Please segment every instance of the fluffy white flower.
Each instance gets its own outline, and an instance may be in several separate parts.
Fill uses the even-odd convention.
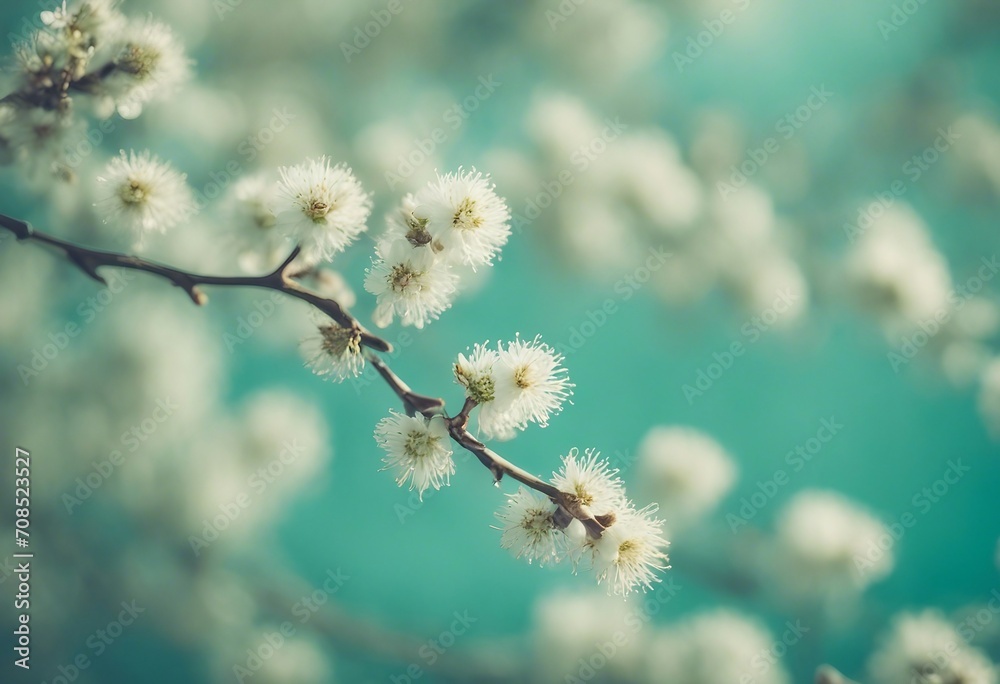
[[[573,388],[561,364],[563,357],[537,338],[528,343],[518,338],[506,345],[499,344],[496,351],[477,343],[469,357],[460,354],[454,368],[457,381],[466,388],[466,396],[479,406],[478,418],[480,430],[490,439],[511,439],[518,430],[524,430],[530,421],[545,427],[551,413],[558,412]]]
[[[66,32],[38,31],[25,41],[14,46],[15,58],[25,86],[29,89],[51,87],[53,76],[67,66],[72,45]]]
[[[476,344],[469,356],[460,353],[454,367],[454,371],[457,382],[465,388],[467,398],[475,401],[478,407],[477,416],[479,428],[486,438],[504,440],[512,438],[515,434],[515,424],[509,411],[501,410],[495,401],[495,379],[493,370],[498,358],[498,352],[487,347],[488,342],[484,344]]]
[[[410,489],[416,489],[420,497],[429,486],[437,489],[448,484],[450,476],[455,472],[447,427],[442,417],[435,416],[429,420],[419,416],[411,417],[393,411],[390,416],[381,420],[375,430],[375,440],[388,453],[384,459],[385,469],[391,469],[395,472],[397,484],[402,485],[410,479]]]
[[[371,210],[371,199],[350,169],[342,163],[331,167],[329,158],[324,156],[317,159],[310,159],[300,165],[279,168],[278,196],[275,211],[279,227],[302,247],[303,251],[318,260],[326,260],[343,251],[367,228],[366,223]]]
[[[692,428],[680,427],[653,427],[645,437],[639,448],[639,481],[643,489],[660,507],[660,513],[666,518],[668,527],[674,530],[697,520],[715,508],[732,487],[736,477],[736,467],[730,455],[710,436]]]
[[[117,105],[120,114],[125,118],[134,118],[141,113],[142,105],[156,98],[168,95],[190,76],[191,62],[185,53],[184,47],[167,25],[148,17],[129,21],[124,30],[114,63],[114,69],[104,81],[103,86]]]
[[[646,616],[643,608],[632,601],[609,596],[602,592],[592,590],[584,592],[541,592],[533,608],[533,628],[530,641],[533,651],[537,677],[530,680],[540,682],[641,682],[640,675],[648,645],[646,637],[650,629],[647,620],[635,620],[636,616]],[[598,648],[605,644],[614,644],[615,652],[595,678],[592,663],[606,663]],[[660,679],[655,684],[674,681]]]
[[[76,4],[75,13],[71,20],[72,27],[89,36],[95,42],[100,43],[117,35],[124,29],[127,20],[118,10],[119,0],[84,0]]]
[[[904,614],[897,617],[890,634],[868,662],[873,684],[937,684],[941,683],[972,684],[996,684],[998,680],[997,671],[983,653],[969,646],[954,627],[936,612],[926,611],[919,614]]]
[[[228,195],[227,202],[231,217],[228,222],[230,242],[237,255],[240,267],[249,272],[257,272],[277,266],[290,250],[287,237],[283,232],[276,228],[276,218],[273,211],[274,201],[274,185],[268,181],[264,173],[239,179],[232,187]]]
[[[413,214],[418,220],[426,221],[426,229],[435,242],[435,248],[443,249],[447,256],[461,263],[474,266],[491,264],[493,259],[510,235],[509,221],[510,213],[505,201],[494,193],[494,187],[489,177],[473,170],[467,172],[460,169],[457,173],[439,175],[436,182],[431,183],[417,194]]]
[[[770,652],[776,642],[774,636],[757,621],[728,610],[717,610],[695,616],[676,626],[659,631],[648,650],[648,669],[646,681],[651,684],[665,682],[680,684],[711,684],[746,681],[756,684],[788,684],[790,678],[780,662],[765,663],[760,656]]]
[[[524,558],[530,563],[537,560],[540,565],[559,560],[559,551],[565,544],[565,534],[554,524],[553,515],[557,507],[550,499],[542,494],[522,487],[515,494],[509,495],[507,503],[496,515],[502,526],[501,547],[507,549],[517,558]]]
[[[880,216],[857,239],[847,259],[847,275],[861,304],[878,316],[887,336],[893,344],[898,343],[898,336],[910,333],[921,325],[951,312],[950,296],[952,283],[947,263],[932,243],[927,227],[911,209],[898,203],[887,210],[873,204],[864,214]]]
[[[618,471],[610,468],[607,462],[599,459],[599,452],[588,448],[583,457],[579,457],[579,450],[575,447],[562,459],[563,464],[561,469],[553,474],[552,482],[560,491],[575,495],[581,504],[587,507],[596,516],[605,515],[625,510],[627,506],[622,480],[617,476]]]
[[[628,506],[615,511],[615,521],[604,530],[599,539],[587,538],[583,549],[591,562],[599,583],[607,582],[607,592],[611,594],[624,596],[639,588],[648,589],[659,579],[656,572],[669,568],[667,555],[662,551],[670,544],[662,536],[663,521],[654,517],[656,506],[651,505],[639,510]]]
[[[167,163],[145,151],[138,153],[130,151],[127,155],[123,149],[118,157],[111,161],[98,181],[102,184],[102,196],[95,205],[105,215],[105,222],[115,222],[131,230],[137,242],[141,244],[145,235],[151,232],[163,232],[188,216],[195,208],[193,198],[185,180],[186,176],[177,172]]]
[[[537,337],[530,342],[518,338],[504,346],[500,344],[493,370],[495,389],[495,403],[504,411],[509,411],[518,429],[523,429],[530,420],[545,428],[551,414],[560,411],[564,401],[571,393],[574,385],[568,379],[566,370],[561,364],[564,358]]]
[[[885,549],[883,539],[889,536],[888,530],[881,522],[839,494],[818,490],[804,490],[796,495],[782,512],[777,524],[777,547],[773,555],[778,589],[792,598],[837,597],[846,592],[856,592],[887,575],[892,569],[894,561],[891,549]]]
[[[377,296],[377,305],[372,319],[380,328],[389,325],[395,316],[399,316],[403,325],[412,325],[420,329],[450,307],[456,290],[456,277],[447,263],[437,259],[432,251],[424,248],[413,248],[406,240],[380,244],[378,251],[379,258],[367,272],[364,289]]]
[[[81,119],[68,116],[56,111],[50,111],[39,108],[22,108],[4,107],[0,112],[0,135],[8,160],[22,163],[29,177],[39,182],[50,182],[53,175],[69,175],[65,162],[65,153],[82,139],[85,132],[85,122]]]
[[[407,194],[402,199],[400,205],[388,214],[386,218],[387,228],[385,239],[391,241],[406,239],[413,247],[429,246],[433,239],[426,227],[428,223],[426,219],[418,218],[414,213],[418,206],[416,198],[413,194]]]
[[[359,330],[344,328],[328,319],[317,327],[317,333],[304,339],[301,344],[301,351],[307,363],[316,374],[338,381],[359,375],[364,366],[364,358],[361,348],[361,336]]]

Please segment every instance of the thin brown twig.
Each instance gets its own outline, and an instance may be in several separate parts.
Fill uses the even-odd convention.
[[[505,475],[547,496],[571,517],[582,521],[591,537],[599,537],[606,526],[591,514],[579,501],[575,495],[564,492],[507,460],[489,448],[467,430],[468,416],[475,404],[467,399],[461,412],[452,418],[447,418],[449,434],[458,445],[470,452],[492,473],[495,482],[499,483]],[[401,399],[408,414],[419,413],[427,418],[443,414],[444,404],[442,400],[417,394],[391,370],[383,360],[373,354],[367,354],[368,360],[376,369],[396,395]]]
[[[10,231],[20,241],[34,241],[62,252],[70,262],[99,283],[107,285],[106,280],[97,272],[100,267],[115,267],[145,272],[162,278],[185,291],[194,304],[201,306],[209,301],[199,286],[249,287],[274,290],[306,302],[323,312],[343,327],[360,330],[362,345],[384,353],[393,349],[390,343],[366,330],[350,313],[335,300],[321,296],[292,280],[289,272],[292,263],[299,252],[297,247],[276,270],[260,276],[214,276],[192,273],[131,255],[82,247],[36,230],[27,222],[0,214],[0,226]]]
[[[290,269],[299,252],[297,247],[276,270],[261,276],[220,277],[192,273],[130,255],[86,248],[35,230],[28,222],[0,214],[0,226],[13,233],[19,241],[32,241],[54,248],[90,277],[103,284],[107,284],[97,269],[106,266],[136,270],[158,276],[184,290],[196,305],[204,305],[208,300],[198,286],[250,287],[275,290],[311,304],[344,327],[359,330],[363,346],[377,351],[391,351],[391,344],[369,332],[345,309],[335,300],[323,297],[291,280]],[[473,454],[491,473],[498,484],[505,475],[545,495],[560,507],[558,519],[567,523],[575,518],[582,522],[590,536],[597,538],[613,520],[605,516],[595,517],[574,494],[564,492],[502,457],[471,434],[467,428],[470,413],[476,404],[467,399],[458,415],[450,419],[444,412],[445,400],[415,392],[376,355],[369,352],[366,357],[394,393],[399,397],[408,415],[420,414],[427,418],[440,415],[446,419],[450,436],[460,446]]]

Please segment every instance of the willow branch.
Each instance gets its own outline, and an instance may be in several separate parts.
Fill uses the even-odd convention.
[[[6,228],[20,241],[33,241],[61,252],[68,260],[100,284],[108,285],[97,269],[103,267],[115,267],[145,272],[159,277],[184,290],[196,305],[203,305],[208,301],[199,286],[249,287],[274,290],[306,302],[323,312],[343,327],[359,330],[363,346],[378,351],[391,351],[391,344],[368,331],[344,308],[337,302],[304,288],[291,278],[290,269],[299,252],[298,246],[277,269],[265,275],[225,277],[196,274],[131,255],[82,247],[36,230],[27,222],[0,214],[0,227]],[[418,413],[428,418],[438,415],[445,417],[451,438],[461,447],[472,453],[491,472],[497,484],[506,475],[526,486],[543,494],[560,507],[559,519],[567,523],[573,518],[581,520],[591,537],[600,537],[604,529],[614,521],[608,516],[594,516],[574,495],[560,490],[502,457],[472,435],[467,429],[468,420],[475,403],[467,399],[460,413],[450,419],[444,412],[445,403],[442,399],[416,393],[377,356],[370,353],[366,357],[394,393],[400,398],[407,413],[412,416]]]
[[[322,296],[298,284],[291,278],[291,266],[300,251],[297,247],[276,270],[260,276],[235,276],[227,277],[196,274],[131,255],[82,247],[36,230],[27,222],[0,214],[0,226],[8,230],[20,241],[33,241],[61,252],[69,261],[90,277],[103,285],[108,283],[97,270],[102,267],[114,267],[144,272],[163,278],[183,290],[196,305],[204,305],[208,300],[200,286],[243,287],[273,290],[308,303],[344,327],[358,330],[361,335],[361,344],[377,351],[391,351],[392,347],[388,342],[365,329],[349,312],[336,301]]]
[[[451,438],[461,447],[475,455],[482,465],[488,469],[497,484],[506,475],[526,486],[543,494],[560,507],[568,517],[581,520],[591,537],[599,537],[607,525],[611,523],[610,519],[601,520],[591,514],[575,495],[563,492],[554,486],[505,459],[476,438],[467,429],[469,414],[476,404],[467,399],[460,413],[450,419],[445,416]],[[386,363],[374,354],[368,354],[367,359],[373,365],[390,388],[400,398],[409,416],[418,413],[428,418],[437,415],[444,415],[444,400],[414,393],[410,387],[390,369]]]

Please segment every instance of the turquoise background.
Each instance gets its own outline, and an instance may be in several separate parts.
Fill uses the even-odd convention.
[[[913,509],[912,498],[959,457],[973,470],[896,545],[896,566],[891,576],[868,591],[864,605],[884,617],[901,609],[934,606],[949,610],[985,599],[1000,583],[994,559],[1000,527],[996,501],[1000,459],[980,420],[971,390],[957,390],[918,365],[895,374],[886,358],[888,348],[871,321],[822,294],[804,321],[789,331],[768,331],[701,397],[689,405],[681,388],[739,336],[747,316],[718,293],[692,307],[670,309],[643,288],[565,362],[577,387],[572,403],[545,429],[532,428],[497,450],[531,471],[547,476],[570,447],[593,447],[626,462],[652,425],[693,425],[715,436],[737,458],[741,479],[715,515],[719,523],[784,463],[785,454],[814,434],[821,419],[833,416],[846,427],[753,521],[766,529],[785,501],[804,487],[836,489],[891,522]],[[397,401],[377,379],[359,393],[351,384],[329,385],[305,371],[295,350],[279,354],[251,340],[232,357],[227,396],[235,405],[259,387],[284,386],[321,406],[331,425],[334,456],[328,483],[298,499],[261,538],[261,550],[284,560],[307,581],[319,583],[328,568],[340,568],[352,579],[336,596],[349,610],[401,631],[430,637],[447,628],[454,610],[477,616],[474,641],[525,634],[535,599],[559,587],[587,588],[592,578],[527,566],[500,550],[492,516],[503,500],[487,472],[471,457],[460,459],[451,487],[432,494],[404,521],[397,512],[412,497],[382,472],[371,430]],[[662,126],[686,141],[700,108],[723,108],[735,114],[752,142],[770,135],[775,121],[799,104],[812,85],[824,84],[837,94],[823,120],[802,133],[817,181],[804,201],[780,210],[825,217],[808,227],[808,239],[829,246],[831,254],[844,246],[841,227],[862,200],[887,187],[908,155],[867,140],[857,121],[876,99],[924,67],[929,54],[954,63],[950,78],[960,101],[995,109],[999,90],[996,34],[953,33],[955,14],[947,3],[929,3],[885,42],[875,24],[891,12],[891,3],[761,2],[745,10],[758,29],[720,41],[680,75],[673,67],[672,53],[700,29],[698,18],[673,20],[667,50],[643,75],[656,89],[607,95],[597,112],[614,100],[627,120]],[[436,47],[401,61],[384,41],[375,41],[350,72],[334,46],[352,27],[331,27],[330,54],[312,63],[322,92],[368,85],[334,123],[346,140],[385,109],[404,106],[408,96],[434,84],[462,96],[481,73],[493,72],[508,84],[466,123],[444,154],[448,165],[482,165],[484,153],[498,144],[527,146],[522,117],[540,83],[573,92],[576,86],[531,53],[520,53],[504,3],[467,3]],[[413,341],[391,364],[415,389],[458,405],[462,395],[449,376],[453,357],[475,342],[541,334],[551,345],[563,342],[614,292],[613,283],[596,282],[555,261],[532,232],[544,229],[544,217],[523,235],[514,235],[486,285],[423,331],[407,331]],[[998,247],[995,212],[955,204],[938,192],[939,168],[909,190],[906,199],[927,219],[958,280]],[[141,630],[97,665],[93,681],[196,681],[198,656],[175,647],[151,630]],[[661,616],[666,622],[714,604],[757,610],[757,604],[719,593],[687,568],[679,546],[671,572],[684,589]],[[826,647],[820,659],[859,676],[873,636],[885,622],[866,624]],[[406,668],[396,663],[372,663],[340,653],[335,666],[342,681],[383,681]],[[365,240],[339,262],[360,297],[356,312],[364,321],[374,304],[360,286],[371,246]],[[190,315],[215,317],[227,328],[250,299],[217,291],[209,308]],[[12,196],[9,171],[3,173],[4,212],[44,222],[45,211],[27,196]],[[201,73],[225,73],[225,53],[209,36],[196,55]],[[372,232],[396,197],[377,175],[362,179],[378,198]],[[22,1],[3,8],[3,27],[35,9]],[[159,145],[181,167],[192,150],[164,140]],[[813,665],[788,662],[795,682],[806,681]],[[127,145],[132,124],[125,123],[108,146]],[[89,288],[78,273],[64,267],[57,276]],[[761,612],[776,629],[789,615]],[[910,140],[914,154],[931,141]],[[113,543],[129,545],[127,528]],[[523,197],[510,196],[512,208],[523,207]],[[625,466],[624,478],[634,483],[633,468]],[[238,11],[254,12],[248,1]]]

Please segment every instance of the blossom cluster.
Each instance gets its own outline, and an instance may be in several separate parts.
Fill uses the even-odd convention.
[[[376,255],[365,279],[365,288],[378,298],[372,320],[382,328],[398,317],[402,324],[422,328],[451,306],[460,286],[463,270],[490,266],[509,236],[509,211],[504,200],[497,195],[488,176],[474,170],[443,174],[417,193],[404,196],[401,206],[387,217],[387,229],[376,243]],[[323,273],[322,265],[347,249],[366,230],[373,202],[350,167],[324,156],[277,169],[277,180],[269,181],[266,174],[249,176],[234,183],[226,202],[228,239],[242,267],[255,270],[276,266],[296,248],[296,274],[305,275]],[[200,210],[183,175],[150,152],[121,152],[98,179],[101,185],[96,204],[104,219],[127,230],[138,248],[150,234],[163,233]],[[317,373],[339,381],[359,374],[364,366],[355,331],[343,330],[331,321],[321,321],[316,334],[302,343],[307,360]],[[507,363],[525,365],[524,354],[539,354],[534,345],[516,341],[500,354]],[[528,418],[543,424],[551,408],[551,400],[540,406],[530,404]],[[509,432],[526,421],[521,417],[494,426],[497,431]],[[525,392],[516,387],[500,386],[505,401]]]
[[[530,422],[543,427],[547,426],[549,417],[560,410],[564,401],[571,395],[574,384],[569,380],[566,369],[562,365],[563,357],[537,337],[528,342],[518,337],[507,344],[498,344],[496,349],[488,348],[488,343],[475,345],[469,355],[459,354],[453,369],[457,382],[465,388],[467,400],[478,406],[478,423],[480,431],[488,438],[504,440],[512,438],[517,431],[523,431]]]
[[[83,139],[85,126],[74,114],[82,107],[104,120],[116,112],[124,118],[134,118],[140,114],[145,104],[168,94],[189,77],[191,64],[180,41],[166,25],[148,16],[131,18],[119,13],[117,0],[80,0],[41,13],[41,27],[24,37],[15,49],[16,90],[0,101],[0,160],[6,163],[20,162],[37,175],[72,176],[64,157],[66,149]]]
[[[415,194],[406,195],[397,209],[389,215],[387,229],[376,245],[377,256],[365,280],[365,289],[379,298],[373,319],[378,327],[386,327],[398,316],[402,324],[421,328],[450,307],[458,289],[462,267],[474,269],[490,265],[510,235],[510,213],[505,201],[496,194],[489,177],[473,170],[442,175]]]
[[[657,581],[656,572],[667,567],[661,520],[655,518],[656,505],[639,509],[627,498],[621,478],[591,449],[581,455],[575,447],[562,460],[562,468],[554,473],[550,483],[592,524],[604,528],[597,534],[553,497],[523,487],[510,496],[497,515],[502,530],[501,545],[516,557],[543,565],[568,559],[576,571],[582,564],[594,570],[600,583],[606,582],[609,593],[623,595]],[[562,364],[562,357],[537,337],[530,341],[519,338],[493,348],[477,344],[469,355],[460,354],[454,368],[456,379],[466,392],[466,412],[478,411],[479,431],[491,437],[509,438],[532,422],[545,427],[550,416],[559,410],[573,387]],[[455,472],[450,436],[451,419],[441,415],[404,415],[393,412],[377,425],[374,439],[385,450],[384,467],[394,472],[398,485],[408,484],[422,497],[427,488],[441,489]]]
[[[583,564],[594,571],[599,583],[606,583],[608,594],[625,595],[638,588],[649,588],[658,578],[656,572],[668,568],[665,550],[668,543],[662,535],[663,521],[655,517],[657,507],[652,505],[639,509],[627,498],[622,481],[596,451],[588,450],[582,456],[575,447],[562,460],[562,467],[554,473],[551,482],[560,492],[571,497],[602,522],[604,528],[599,537],[590,533],[579,519],[567,518],[559,505],[544,495],[524,488],[509,496],[506,505],[496,514],[502,529],[501,545],[517,557],[542,565],[568,560],[576,570]]]

